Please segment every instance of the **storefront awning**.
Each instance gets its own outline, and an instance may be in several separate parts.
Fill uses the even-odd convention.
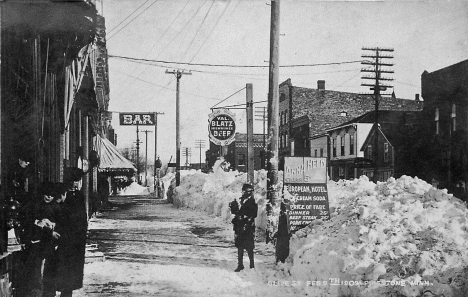
[[[108,140],[98,135],[94,138],[94,148],[97,152],[100,158],[99,172],[122,172],[126,171],[132,173],[136,171],[136,169],[133,164],[120,153],[114,145]]]

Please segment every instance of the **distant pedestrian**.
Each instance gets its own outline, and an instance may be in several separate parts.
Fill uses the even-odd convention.
[[[278,222],[278,230],[273,237],[276,238],[276,263],[280,262],[284,263],[289,254],[290,248],[289,250],[290,235],[291,237],[290,231],[290,227],[289,220],[288,216],[286,212],[286,204],[283,202],[281,202],[279,219]]]
[[[254,189],[252,185],[248,184],[244,184],[242,188],[242,195],[239,202],[235,200],[230,203],[231,213],[235,215],[232,221],[235,234],[235,245],[238,250],[238,265],[234,272],[238,272],[244,269],[243,260],[244,248],[247,252],[250,263],[250,269],[254,268],[254,249],[255,227],[255,218],[257,217],[258,207],[253,195]]]

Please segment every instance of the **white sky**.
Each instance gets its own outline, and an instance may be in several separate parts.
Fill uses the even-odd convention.
[[[108,35],[107,47],[110,55],[114,55],[171,62],[266,66],[261,68],[211,67],[155,63],[151,65],[115,58],[109,58],[110,88],[110,111],[163,112],[158,118],[158,154],[165,163],[172,155],[175,162],[175,115],[176,81],[173,75],[165,74],[166,70],[184,69],[193,73],[183,76],[180,84],[181,148],[190,147],[192,152],[191,162],[199,163],[199,149],[194,147],[196,140],[205,140],[205,148],[201,150],[204,162],[204,152],[209,146],[207,122],[211,107],[245,87],[247,83],[253,83],[254,101],[267,101],[270,21],[271,8],[266,0],[102,0]],[[280,66],[345,62],[361,60],[362,47],[383,47],[394,48],[394,89],[397,97],[411,99],[420,92],[420,78],[423,71],[433,71],[468,59],[468,1],[346,1],[280,0]],[[361,87],[361,63],[349,63],[338,65],[280,68],[280,83],[290,77],[294,86],[316,88],[318,79],[326,80],[326,89],[358,93],[369,91]],[[136,140],[136,127],[120,127],[117,112],[112,123],[118,135],[118,148],[131,147]],[[225,106],[245,103],[245,89],[218,105]],[[245,132],[245,111],[236,109],[238,132]],[[148,134],[148,160],[154,160],[154,132]],[[262,133],[261,121],[255,121],[255,133]],[[146,143],[142,143],[140,154],[144,156]],[[145,134],[140,132],[140,139],[145,141]],[[140,130],[155,130],[152,126]],[[181,156],[181,164],[185,163],[185,157]],[[101,1],[96,6],[101,10]]]

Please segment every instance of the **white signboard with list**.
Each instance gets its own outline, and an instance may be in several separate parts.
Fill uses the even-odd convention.
[[[284,176],[284,191],[290,193],[290,201],[288,209],[288,213],[291,231],[295,231],[306,226],[311,222],[318,219],[327,220],[330,218],[327,186],[327,163],[326,158],[300,157],[285,157]]]

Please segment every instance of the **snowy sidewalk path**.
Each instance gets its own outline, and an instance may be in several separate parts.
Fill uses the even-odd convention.
[[[253,270],[248,269],[239,273],[233,272],[237,264],[236,249],[233,245],[233,235],[231,227],[219,218],[209,216],[203,213],[187,209],[178,209],[164,201],[142,196],[112,198],[113,205],[118,205],[115,209],[104,212],[90,221],[89,243],[97,244],[99,251],[104,253],[106,261],[87,263],[85,267],[84,288],[77,292],[76,296],[166,296],[182,297],[189,296],[287,296],[288,292],[281,292],[282,288],[269,286],[261,271],[274,269],[274,259],[273,246],[259,242],[255,260],[257,269]],[[243,260],[247,267],[248,258],[246,254]]]

